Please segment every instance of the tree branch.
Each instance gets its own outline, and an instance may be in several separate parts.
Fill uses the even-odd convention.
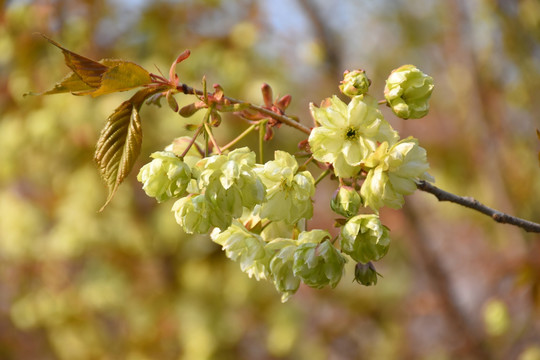
[[[417,189],[433,194],[439,201],[449,201],[473,209],[491,217],[496,222],[514,225],[520,227],[528,232],[540,233],[540,224],[526,220],[506,214],[491,208],[470,197],[462,197],[445,191],[423,180],[422,180],[417,183]]]
[[[292,118],[285,115],[281,115],[257,105],[252,104],[244,101],[225,96],[225,98],[233,104],[245,104],[251,109],[274,119],[278,121],[296,129],[308,135],[311,133],[311,129]],[[185,84],[183,84],[179,86],[178,85],[177,90],[182,92],[188,95],[203,95],[203,91],[196,89]]]

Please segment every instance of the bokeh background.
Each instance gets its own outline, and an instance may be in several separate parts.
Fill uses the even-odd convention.
[[[415,136],[427,151],[437,186],[456,194],[473,197],[495,208],[536,222],[540,221],[540,171],[536,130],[540,125],[540,1],[536,0],[408,0],[392,1],[256,0],[204,1],[56,0],[2,2],[0,21],[0,359],[74,360],[219,359],[540,359],[540,238],[454,204],[440,203],[430,194],[418,192],[408,197],[404,210],[383,210],[381,219],[392,230],[392,245],[388,255],[376,265],[383,277],[374,288],[353,284],[353,263],[336,289],[315,290],[304,286],[284,305],[270,283],[249,279],[207,236],[185,236],[170,212],[171,203],[157,204],[145,195],[134,176],[152,152],[162,149],[177,136],[184,135],[186,120],[165,108],[143,107],[144,148],[134,170],[105,212],[98,212],[107,195],[92,159],[95,143],[106,118],[129,94],[113,94],[94,99],[64,95],[22,98],[25,92],[47,90],[67,73],[62,54],[34,32],[44,33],[70,49],[94,59],[119,58],[134,61],[153,72],[164,71],[182,50],[190,48],[193,56],[177,67],[182,81],[200,88],[201,78],[221,84],[229,96],[260,103],[260,84],[271,83],[275,95],[292,94],[293,100],[288,112],[310,126],[309,105],[338,92],[337,86],[344,69],[364,68],[372,80],[372,92],[381,98],[384,82],[391,69],[410,62],[434,77],[436,85],[428,117],[404,122],[382,109],[402,137]],[[316,225],[331,226],[334,220],[327,205],[335,184],[325,180],[316,199]],[[282,126],[268,149],[281,147],[294,152],[303,135]],[[218,138],[225,142],[247,126],[242,122],[227,116]],[[178,97],[179,103],[188,104],[189,97]]]

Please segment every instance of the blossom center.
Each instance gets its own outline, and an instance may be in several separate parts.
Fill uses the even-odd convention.
[[[356,140],[359,136],[359,130],[354,127],[348,127],[345,133],[345,140]]]

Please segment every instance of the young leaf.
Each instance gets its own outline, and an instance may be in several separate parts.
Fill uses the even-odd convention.
[[[141,120],[139,115],[139,111],[145,99],[163,89],[141,89],[134,96],[120,105],[108,119],[106,124],[102,131],[96,147],[94,158],[99,168],[102,178],[106,181],[108,189],[108,198],[100,211],[102,211],[111,200],[118,188],[118,187],[130,172],[136,159],[139,155],[142,141],[142,135]]]
[[[100,87],[102,75],[109,69],[109,67],[101,63],[82,56],[64,48],[58,43],[44,35],[40,34],[49,42],[63,51],[66,65],[72,69],[74,73],[78,75],[82,81],[91,87],[96,88]]]
[[[52,39],[42,35],[48,41],[55,46],[61,49],[65,58],[66,65],[74,71],[67,75],[61,82],[56,84],[53,89],[47,91],[40,94],[30,93],[24,95],[47,95],[70,92],[76,95],[86,95],[90,94],[94,97],[110,93],[124,91],[150,84],[152,80],[148,71],[135,63],[123,60],[107,59],[100,60],[99,62],[92,60],[66,49]]]
[[[110,66],[108,70],[102,75],[100,86],[97,90],[88,93],[93,97],[116,92],[125,91],[139,87],[148,84],[152,82],[150,75],[144,68],[132,62],[120,60],[103,60],[104,63]]]
[[[49,95],[70,92],[75,95],[85,95],[89,90],[93,90],[93,88],[81,80],[79,76],[73,72],[71,72],[60,82],[56,84],[52,89],[41,93],[32,93],[34,92],[25,93],[24,96],[31,95]]]

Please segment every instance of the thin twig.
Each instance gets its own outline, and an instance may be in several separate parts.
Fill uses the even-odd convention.
[[[470,197],[462,197],[445,191],[425,181],[422,180],[417,183],[417,189],[433,194],[440,201],[449,201],[473,209],[491,217],[496,222],[514,225],[520,227],[526,231],[540,233],[540,224],[526,220],[506,214],[491,208]]]
[[[308,135],[311,133],[311,129],[305,126],[298,122],[294,119],[285,115],[281,115],[257,105],[225,96],[225,98],[233,104],[245,104],[251,109],[279,121],[300,131]],[[192,94],[198,95],[202,95],[205,93],[203,91],[195,89],[185,84],[177,86],[177,90],[189,95]]]

